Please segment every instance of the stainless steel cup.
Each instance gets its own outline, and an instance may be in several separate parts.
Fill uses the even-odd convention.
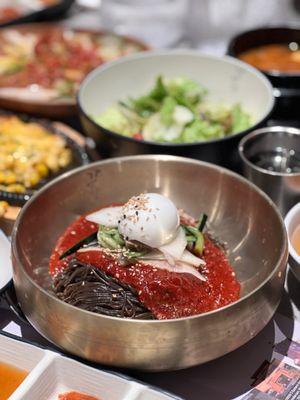
[[[263,190],[274,202],[278,207],[283,216],[285,215],[292,206],[300,201],[300,130],[295,128],[278,126],[264,128],[256,130],[246,136],[240,141],[239,148],[239,153],[243,163],[243,167],[244,175],[251,181]]]

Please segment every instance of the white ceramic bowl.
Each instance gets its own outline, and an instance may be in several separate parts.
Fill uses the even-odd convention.
[[[291,238],[297,227],[300,226],[300,202],[299,202],[289,211],[284,220],[287,231],[289,244],[289,251],[290,255],[289,259],[289,263],[292,271],[299,281],[300,281],[300,256],[296,251],[293,246],[291,242]]]
[[[145,52],[120,59],[97,68],[89,74],[82,84],[78,96],[78,102],[81,121],[86,134],[94,139],[102,156],[109,157],[139,154],[163,153],[190,157],[232,167],[233,157],[238,158],[237,151],[237,144],[243,135],[264,122],[272,110],[274,105],[273,89],[267,78],[260,72],[247,64],[228,56],[218,57],[202,54],[195,50],[181,50]],[[160,143],[130,138],[105,129],[94,121],[92,117],[100,114],[113,104],[128,97],[136,97],[148,92],[159,75],[169,79],[180,76],[186,76],[200,83],[208,92],[206,98],[209,102],[230,105],[238,102],[252,117],[252,126],[248,129],[222,138],[193,143]]]

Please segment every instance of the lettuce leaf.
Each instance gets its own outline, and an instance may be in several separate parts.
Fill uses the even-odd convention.
[[[104,112],[100,115],[94,117],[95,122],[96,122],[105,128],[114,132],[127,136],[131,136],[135,133],[140,131],[141,126],[137,122],[132,119],[127,118],[122,112],[118,106],[111,106]]]
[[[225,136],[225,131],[221,124],[209,122],[209,121],[198,119],[197,119],[187,127],[185,128],[182,134],[182,142],[197,142],[211,139],[218,138]]]
[[[166,86],[169,96],[174,97],[179,105],[185,106],[192,110],[193,110],[196,105],[201,101],[206,92],[206,90],[197,82],[191,79],[184,77],[178,77],[167,82]]]
[[[177,103],[176,103],[175,99],[169,96],[164,99],[160,110],[160,114],[161,122],[167,126],[171,125],[173,121],[173,114]]]
[[[231,133],[239,132],[244,130],[250,127],[251,125],[251,119],[249,114],[243,111],[240,105],[241,104],[237,104],[232,107],[231,112],[232,118]]]

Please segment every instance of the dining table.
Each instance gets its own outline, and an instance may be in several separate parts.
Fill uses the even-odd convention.
[[[286,276],[286,280],[281,302],[274,316],[260,333],[241,347],[215,360],[183,370],[160,372],[150,372],[112,368],[102,365],[89,363],[85,360],[79,360],[100,369],[117,371],[139,381],[149,384],[166,391],[181,399],[192,400],[200,400],[267,399],[300,399],[300,283],[288,266]],[[30,324],[20,310],[12,282],[0,296],[0,333],[27,342],[62,353],[64,352],[40,335]],[[268,377],[269,371],[266,367],[272,365],[275,358],[280,365],[286,364],[298,371],[298,380],[286,397],[274,397],[270,394],[260,396],[255,388],[261,382]],[[74,5],[61,22],[72,28],[90,28],[101,29],[100,13],[97,7],[97,0],[91,0],[86,2],[80,1]],[[299,358],[291,356],[290,347],[296,343],[298,349]],[[299,126],[300,121],[280,120],[281,124]],[[270,125],[279,124],[274,113],[268,123]],[[72,125],[80,130],[80,126],[73,118]],[[74,357],[68,353],[67,356]]]

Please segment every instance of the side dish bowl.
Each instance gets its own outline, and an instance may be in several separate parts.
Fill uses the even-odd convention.
[[[300,30],[296,27],[278,26],[276,27],[264,27],[252,30],[242,32],[232,38],[228,46],[227,53],[231,56],[238,58],[241,53],[257,47],[272,44],[281,44],[288,45],[292,43],[298,45],[300,42]],[[300,73],[288,73],[277,71],[262,71],[266,75],[277,90],[275,92],[278,99],[276,103],[276,114],[279,119],[282,115],[286,118],[296,118],[298,114],[298,106],[300,95]]]
[[[34,327],[45,337],[65,350],[87,359],[108,365],[145,370],[173,370],[193,366],[219,357],[241,346],[255,336],[267,323],[273,315],[280,301],[283,287],[288,251],[286,233],[281,216],[271,200],[255,186],[240,176],[220,167],[190,159],[164,155],[148,155],[112,159],[95,163],[68,173],[45,186],[23,207],[14,228],[12,243],[12,254],[14,270],[14,281],[19,301],[25,314]],[[178,208],[182,208],[195,217],[204,211],[209,216],[212,229],[219,238],[226,241],[229,250],[228,257],[242,286],[241,299],[220,309],[197,316],[168,320],[132,320],[105,316],[85,311],[62,302],[51,294],[48,270],[49,256],[58,237],[75,218],[89,211],[114,202],[122,203],[132,196],[144,191],[158,192],[172,199]]]
[[[298,227],[299,230],[300,222],[300,203],[298,203],[290,209],[286,216],[284,220],[287,232],[289,243],[289,264],[293,273],[300,282],[300,256],[295,249],[292,240],[293,235]]]
[[[80,141],[84,139],[78,132],[71,130],[66,124],[52,122],[48,120],[31,118],[25,115],[17,115],[12,113],[0,111],[0,129],[1,127],[1,118],[17,118],[23,123],[28,124],[33,123],[45,130],[49,134],[62,138],[65,143],[65,147],[71,154],[71,160],[66,166],[62,166],[55,172],[50,171],[44,177],[40,176],[38,181],[33,187],[27,187],[25,191],[5,190],[1,180],[0,196],[0,200],[8,201],[10,205],[18,206],[22,206],[33,194],[37,190],[54,178],[72,169],[88,164],[90,160],[85,144]],[[5,135],[0,135],[3,140],[0,153],[5,163],[7,158],[12,156],[15,149],[14,144],[11,149],[6,150],[10,145],[9,141],[5,142]],[[31,133],[31,138],[30,151],[34,153],[37,160],[39,149],[36,144],[38,143],[42,146],[44,140],[40,137],[34,142],[36,131],[33,126]],[[58,164],[59,154],[55,152],[52,144],[52,149],[48,150],[48,154],[54,157],[50,162]],[[20,138],[14,132],[14,139],[21,148]],[[24,154],[28,154],[28,146],[23,146]],[[22,132],[25,144],[26,142],[25,128]],[[18,129],[13,124],[11,129]],[[10,168],[6,166],[6,171],[9,172]],[[23,167],[25,171],[26,162],[24,162]],[[26,134],[28,138],[29,133]]]
[[[81,85],[78,96],[78,102],[82,124],[86,134],[94,139],[98,146],[99,152],[105,157],[152,153],[159,154],[164,153],[190,157],[232,167],[237,159],[237,145],[240,138],[246,133],[255,127],[263,123],[273,109],[274,101],[272,87],[266,78],[258,71],[244,63],[229,57],[220,58],[202,54],[193,50],[174,50],[172,51],[154,51],[130,56],[96,69],[88,75]],[[126,98],[140,96],[148,92],[159,75],[167,79],[178,77],[186,77],[196,81],[207,89],[206,99],[211,103],[220,103],[225,105],[240,104],[244,110],[250,114],[252,119],[249,129],[222,138],[193,143],[161,143],[136,139],[124,136],[106,129],[94,121],[93,117],[99,115],[111,105]]]

